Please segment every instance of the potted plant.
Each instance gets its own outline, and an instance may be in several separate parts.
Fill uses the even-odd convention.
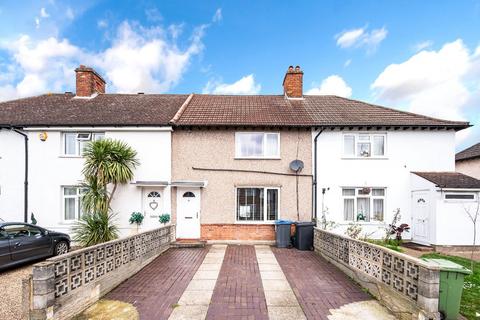
[[[130,217],[129,220],[130,224],[135,224],[136,226],[136,233],[138,233],[138,230],[141,223],[143,222],[144,216],[142,213],[138,212],[133,212]]]
[[[161,224],[166,225],[170,220],[170,215],[165,213],[165,214],[160,215],[159,218],[160,223],[163,223]]]

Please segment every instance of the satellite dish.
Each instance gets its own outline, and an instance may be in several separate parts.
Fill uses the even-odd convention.
[[[298,173],[304,168],[304,164],[303,161],[297,159],[293,161],[292,161],[289,166],[291,170],[297,173]]]

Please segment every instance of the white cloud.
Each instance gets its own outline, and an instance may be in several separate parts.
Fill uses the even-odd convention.
[[[221,8],[218,8],[215,13],[212,19],[212,22],[218,22],[222,20],[223,19],[222,10]]]
[[[427,40],[418,43],[414,45],[414,49],[416,52],[421,51],[430,47],[433,45],[433,41],[429,40]]]
[[[40,19],[36,17],[35,20],[35,25],[36,29],[39,29],[40,27]]]
[[[202,93],[224,94],[241,95],[258,94],[261,89],[261,85],[255,82],[254,74],[249,75],[245,76],[233,83],[229,84],[218,82],[213,81],[209,81],[204,88]]]
[[[48,18],[50,16],[47,12],[45,8],[42,7],[40,11],[40,17],[43,18]]]
[[[204,27],[200,27],[195,31],[190,44],[185,50],[180,50],[175,43],[170,43],[165,39],[163,30],[159,28],[134,30],[128,22],[124,22],[119,28],[117,37],[112,47],[108,49],[97,57],[97,63],[105,72],[106,76],[111,82],[115,91],[120,92],[163,92],[167,91],[178,82],[185,71],[192,57],[200,52],[204,48],[201,39],[203,35]]]
[[[68,19],[72,20],[76,17],[75,16],[74,12],[72,8],[68,7],[66,11],[66,16]]]
[[[337,75],[330,75],[321,82],[320,86],[312,88],[306,92],[306,95],[335,95],[347,98],[351,96],[352,92],[352,88],[345,82],[343,78]]]
[[[349,59],[344,62],[344,66],[345,68],[349,66],[350,66],[350,65],[352,61],[353,60]]]
[[[356,29],[345,31],[337,35],[337,45],[341,47],[342,48],[347,48],[352,46],[359,42],[363,35],[364,35],[365,29],[363,28],[358,28],[360,29]]]
[[[344,31],[339,34],[335,36],[337,45],[341,48],[360,47],[366,48],[367,52],[371,52],[375,51],[381,42],[386,38],[388,34],[388,30],[384,27],[378,29],[374,29],[368,32],[366,27],[355,29]]]
[[[108,25],[108,21],[104,19],[101,19],[97,21],[97,27],[100,28],[106,28]]]
[[[66,39],[60,40],[54,37],[37,41],[25,35],[13,42],[0,44],[0,51],[4,50],[8,55],[8,64],[0,64],[0,74],[10,75],[13,67],[15,80],[10,76],[0,77],[0,100],[29,96],[49,92],[60,92],[74,89],[75,76],[74,69],[81,63],[94,67],[106,78],[109,92],[153,92],[160,93],[165,92],[178,83],[188,67],[193,57],[199,54],[203,49],[202,39],[206,26],[201,26],[195,29],[185,49],[180,49],[175,40],[168,40],[166,30],[159,27],[147,28],[125,22],[118,28],[116,37],[109,48],[99,52],[90,52],[72,44]]]
[[[445,44],[438,51],[430,50],[425,50],[417,53],[404,62],[387,66],[372,84],[371,88],[378,99],[406,105],[409,111],[452,120],[465,120],[469,113],[475,114],[475,105],[478,111],[478,105],[480,94],[480,57],[470,52],[461,39]]]

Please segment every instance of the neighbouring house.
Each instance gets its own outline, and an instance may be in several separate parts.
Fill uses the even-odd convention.
[[[144,228],[158,227],[158,214],[171,212],[170,190],[171,172],[171,139],[172,129],[169,122],[189,95],[182,95],[105,94],[105,80],[92,69],[81,66],[76,71],[77,93],[50,94],[0,103],[0,189],[0,218],[6,221],[30,221],[30,214],[34,213],[39,225],[60,231],[69,232],[72,224],[81,214],[81,189],[83,160],[81,153],[84,143],[106,137],[125,141],[136,150],[141,164],[135,171],[135,178],[132,183],[118,188],[112,204],[122,236],[130,233],[131,227],[127,221],[133,211],[145,212]],[[24,184],[25,156],[28,161],[28,184]],[[24,138],[20,133],[25,134],[28,139],[28,155],[24,154]],[[153,200],[158,204],[155,210],[149,205]],[[29,197],[24,200],[25,191]]]
[[[478,143],[464,150],[457,153],[455,157],[456,161],[456,171],[469,175],[478,179],[480,179],[480,143]]]
[[[94,70],[82,66],[77,71],[77,93],[46,95],[0,103],[0,188],[0,217],[9,220],[24,220],[24,133],[28,138],[28,213],[34,212],[40,224],[48,228],[68,230],[70,222],[80,216],[81,147],[87,141],[109,137],[124,140],[138,151],[141,164],[135,171],[135,179],[116,193],[113,205],[124,233],[129,230],[128,217],[133,210],[146,213],[145,229],[157,225],[158,213],[172,213],[178,238],[216,240],[274,240],[274,221],[278,219],[331,221],[335,223],[334,231],[343,233],[350,224],[357,223],[372,237],[381,237],[395,210],[399,207],[402,217],[401,221],[412,225],[414,235],[412,204],[414,172],[453,172],[455,168],[455,133],[469,126],[466,122],[447,121],[335,96],[309,96],[303,94],[303,72],[299,67],[287,69],[283,83],[283,94],[236,96],[219,95],[105,94],[105,82]]]

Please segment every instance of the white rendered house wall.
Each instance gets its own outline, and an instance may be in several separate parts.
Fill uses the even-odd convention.
[[[29,137],[29,214],[33,212],[40,226],[64,232],[71,232],[72,221],[65,221],[62,187],[78,186],[83,178],[81,172],[85,160],[79,156],[65,156],[63,150],[63,132],[68,131],[91,132],[105,132],[105,137],[124,141],[137,151],[140,165],[135,171],[134,181],[171,181],[171,128],[144,129],[112,128],[74,129],[70,128],[52,129],[47,131],[43,128],[38,130],[32,129],[27,130]],[[133,211],[143,211],[143,198],[144,188],[131,184],[118,187],[112,202],[112,210],[116,215],[116,222],[120,229],[122,235],[127,235],[133,227],[129,225],[128,219]],[[23,220],[23,152],[23,140],[20,135],[15,141],[10,143],[12,150],[20,150],[14,153],[16,160],[11,160],[3,171],[21,173],[7,179],[0,175],[0,183],[7,189],[20,189],[19,196],[14,197],[10,196],[6,200],[8,208],[16,208],[14,215],[5,217],[9,220]],[[160,190],[162,198],[162,213],[170,213],[170,187],[154,187]],[[146,217],[142,227],[146,229],[159,226],[158,218]],[[42,142],[38,135],[43,132],[47,132],[48,138]]]
[[[411,198],[410,171],[455,171],[455,134],[454,130],[444,131],[370,131],[366,132],[346,131],[332,131],[326,130],[318,136],[317,147],[317,200],[317,218],[322,216],[322,203],[327,213],[327,220],[333,221],[337,224],[336,231],[343,233],[350,223],[344,219],[343,208],[342,188],[349,187],[356,187],[385,188],[384,223],[374,222],[361,222],[364,234],[375,232],[372,237],[384,237],[384,226],[391,222],[394,210],[399,208],[401,213],[401,222],[411,224]],[[385,149],[385,156],[377,158],[357,158],[344,156],[343,141],[344,135],[352,133],[384,134],[386,138]],[[315,131],[311,133],[313,139],[319,131]],[[322,188],[326,189],[324,197],[322,197]],[[407,232],[406,238],[410,237]]]

